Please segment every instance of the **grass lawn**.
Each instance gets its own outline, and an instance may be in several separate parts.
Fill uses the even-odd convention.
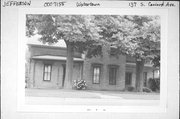
[[[152,100],[159,100],[160,98],[160,97],[159,93],[149,93],[141,92],[143,93],[132,92],[114,91],[102,91],[84,90],[73,90],[55,89],[26,89],[25,91],[25,95],[28,97],[49,97],[66,98],[87,98],[104,99],[109,99],[113,98],[124,99],[135,99]]]

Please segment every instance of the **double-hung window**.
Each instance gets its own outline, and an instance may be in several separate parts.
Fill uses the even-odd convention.
[[[51,79],[52,65],[50,64],[44,64],[43,78],[44,81],[50,81]]]
[[[101,65],[93,65],[93,84],[99,84],[100,83],[101,69]]]

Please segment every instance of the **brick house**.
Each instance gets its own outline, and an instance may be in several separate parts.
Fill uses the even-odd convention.
[[[133,58],[121,55],[117,56],[113,56],[113,54],[107,52],[108,48],[103,48],[103,56],[96,57],[90,58],[82,58],[82,54],[78,53],[79,52],[74,53],[73,80],[82,79],[86,81],[89,89],[96,90],[123,90],[127,86],[131,86],[135,87],[135,72],[136,70],[134,60]],[[66,48],[64,47],[44,45],[34,43],[36,44],[28,44],[28,50],[26,54],[27,59],[26,68],[26,72],[28,76],[26,78],[26,87],[29,88],[63,88],[64,84],[65,74],[66,64],[65,66],[66,60]],[[154,68],[150,65],[145,65],[144,72],[144,85],[147,86],[147,80],[150,78],[156,77],[155,76]]]

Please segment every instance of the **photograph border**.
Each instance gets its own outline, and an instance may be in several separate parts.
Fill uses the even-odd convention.
[[[152,113],[166,112],[167,104],[167,88],[168,90],[167,83],[167,38],[168,38],[167,34],[168,24],[167,26],[168,16],[168,10],[166,9],[142,9],[112,8],[61,8],[55,9],[57,8],[19,8],[18,19],[18,69],[17,94],[17,111],[24,112],[108,112],[139,113]],[[161,69],[160,78],[160,101],[159,105],[155,106],[145,106],[151,102],[150,100],[129,100],[107,99],[75,99],[66,98],[61,100],[70,104],[68,105],[31,105],[25,104],[25,50],[25,46],[26,42],[25,37],[26,32],[25,28],[26,14],[60,14],[83,15],[137,15],[159,15],[161,18],[161,60],[160,71]],[[89,103],[90,104],[84,105],[72,105],[71,102],[82,102],[85,101]],[[133,103],[141,104],[142,103],[146,105],[135,106],[126,106],[126,104]],[[102,104],[96,105],[92,103],[97,102],[107,104],[109,105],[100,105]],[[109,102],[114,102],[110,105]]]

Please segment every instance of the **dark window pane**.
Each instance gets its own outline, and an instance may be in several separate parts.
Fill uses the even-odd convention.
[[[131,85],[132,79],[132,73],[130,72],[126,72],[125,79],[125,84],[127,85]]]
[[[109,70],[109,84],[111,85],[115,85],[116,83],[116,82],[117,68],[115,67],[110,67]]]

